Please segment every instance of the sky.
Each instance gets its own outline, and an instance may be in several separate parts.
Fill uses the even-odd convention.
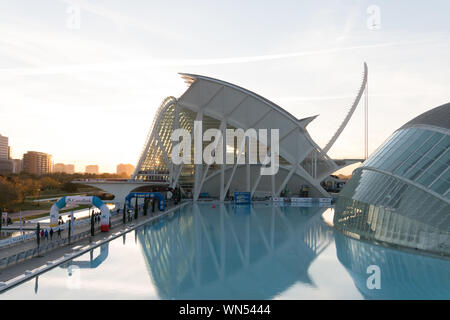
[[[99,164],[101,172],[115,172],[117,163],[136,164],[157,108],[166,96],[180,97],[187,87],[177,72],[200,74],[236,84],[255,92],[276,103],[298,118],[319,115],[307,128],[318,146],[324,147],[339,126],[353,102],[362,80],[363,63],[367,62],[369,69],[369,154],[403,124],[421,113],[450,101],[450,25],[448,21],[449,1],[330,1],[144,1],[88,0],[83,1],[49,0],[0,0],[0,134],[8,136],[14,158],[20,158],[28,150],[45,152],[52,155],[54,163],[71,163],[81,172],[87,164]],[[361,158],[364,154],[364,111],[361,103],[344,131],[328,154],[335,158]]]

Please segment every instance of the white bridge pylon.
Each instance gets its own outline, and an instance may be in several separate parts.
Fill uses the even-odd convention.
[[[368,68],[367,63],[364,62],[364,70],[362,83],[358,93],[349,111],[341,124],[335,133],[327,144],[323,149],[323,152],[327,153],[336,141],[345,128],[352,116],[362,97],[367,88],[368,76]],[[367,111],[366,109],[365,122],[365,126],[367,126]],[[365,141],[367,145],[367,138],[366,136]],[[367,146],[365,146],[365,150],[367,150]],[[366,98],[366,105],[367,103],[367,96]],[[365,128],[365,134],[367,131]]]

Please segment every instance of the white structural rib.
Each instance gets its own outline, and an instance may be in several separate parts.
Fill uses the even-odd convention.
[[[352,106],[346,116],[344,120],[341,124],[336,132],[327,144],[323,149],[323,153],[327,153],[332,146],[343,131],[353,114],[360,101],[361,98],[366,88],[368,76],[368,68],[366,63],[364,63],[364,69],[363,80],[357,96]]]

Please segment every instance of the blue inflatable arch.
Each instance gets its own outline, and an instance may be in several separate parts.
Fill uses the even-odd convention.
[[[65,196],[60,199],[51,207],[50,214],[50,226],[58,226],[59,211],[63,208],[68,204],[91,204],[101,210],[101,231],[104,232],[110,231],[109,230],[110,210],[102,200],[95,196]]]
[[[126,204],[127,208],[131,208],[131,199],[134,198],[157,198],[159,201],[159,210],[164,212],[166,205],[165,197],[159,192],[131,192],[125,199]]]

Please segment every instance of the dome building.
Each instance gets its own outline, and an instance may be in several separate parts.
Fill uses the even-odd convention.
[[[334,226],[345,234],[357,238],[428,251],[440,254],[450,255],[450,102],[422,114],[401,127],[358,168],[354,171],[352,177],[339,195],[335,209]]]

